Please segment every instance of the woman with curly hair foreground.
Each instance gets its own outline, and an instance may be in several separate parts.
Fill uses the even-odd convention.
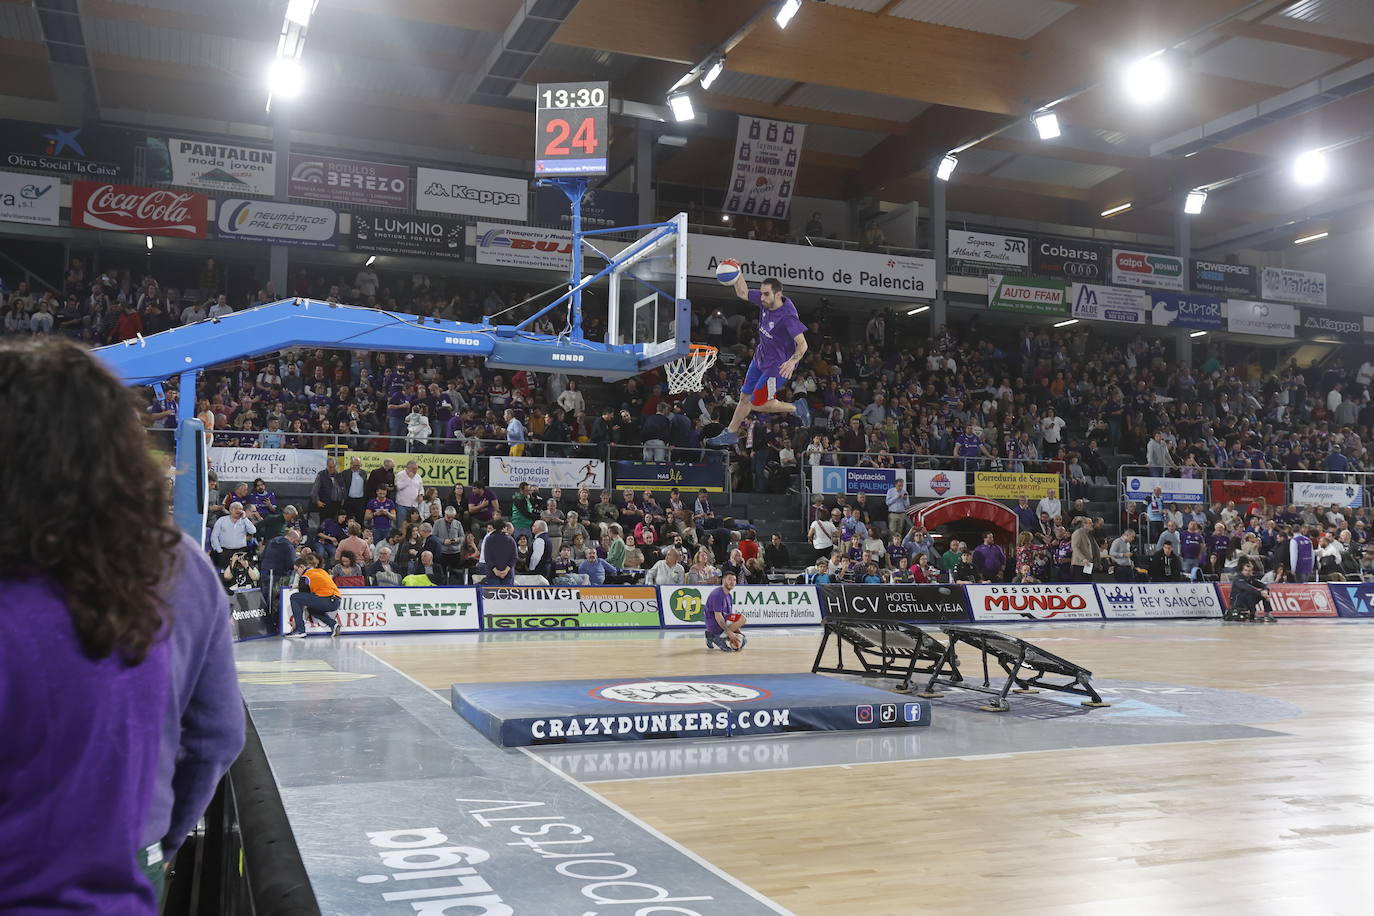
[[[0,341],[0,498],[7,521],[0,529],[0,850],[0,911],[154,914],[164,861],[195,826],[218,781],[243,744],[243,713],[233,670],[227,602],[207,557],[170,523],[166,475],[156,466],[131,393],[86,351],[59,338]]]

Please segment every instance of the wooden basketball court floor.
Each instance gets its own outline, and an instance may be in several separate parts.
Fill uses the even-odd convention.
[[[1284,621],[1266,626],[1199,621],[1002,627],[1094,670],[1096,682],[1114,687],[1112,709],[1089,711],[1013,694],[1012,714],[978,713],[954,696],[934,702],[931,728],[730,740],[626,742],[499,752],[537,758],[785,910],[800,914],[1238,914],[1371,914],[1374,903],[1374,628],[1359,622]],[[753,632],[748,650],[737,655],[706,651],[697,633],[617,632],[473,634],[307,642],[314,655],[344,657],[358,649],[439,695],[445,703],[453,682],[808,672],[821,634],[815,627]]]

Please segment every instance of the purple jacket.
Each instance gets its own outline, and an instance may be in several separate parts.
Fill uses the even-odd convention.
[[[1006,561],[1005,553],[999,545],[993,544],[983,544],[975,548],[972,555],[973,564],[982,576],[989,578],[996,578],[1001,576],[1005,569]]]

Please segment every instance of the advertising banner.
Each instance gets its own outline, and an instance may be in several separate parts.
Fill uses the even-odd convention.
[[[80,181],[72,183],[71,224],[76,227],[152,235],[200,239],[206,236],[208,212],[208,196],[197,192],[179,191]]]
[[[1149,296],[1143,290],[1079,283],[1074,283],[1069,286],[1069,297],[1072,304],[1071,313],[1074,318],[1137,324],[1146,324]]]
[[[1220,330],[1223,326],[1221,300],[1214,297],[1186,294],[1154,293],[1150,295],[1152,323],[1156,326],[1172,326],[1208,330]]]
[[[1029,264],[1028,239],[1024,238],[954,230],[949,230],[947,254],[950,259],[1005,266],[1027,268]]]
[[[1360,583],[1356,584],[1340,583],[1329,583],[1328,588],[1339,616],[1362,619],[1374,619],[1374,583]]]
[[[906,473],[903,469],[883,468],[858,468],[848,467],[814,466],[812,470],[812,492],[830,495],[837,494],[856,494],[885,495],[900,477],[904,477]]]
[[[709,493],[725,493],[726,475],[725,466],[719,463],[698,464],[628,461],[615,461],[613,471],[613,486],[617,489],[629,488],[639,490],[668,491],[676,487],[684,492],[705,490]]]
[[[1327,282],[1325,273],[1304,271],[1277,267],[1266,267],[1262,269],[1260,295],[1262,299],[1321,306],[1327,305]]]
[[[990,274],[987,277],[988,305],[990,309],[1032,314],[1060,316],[1065,314],[1066,289],[1063,280]]]
[[[731,592],[734,612],[744,614],[750,627],[758,625],[797,625],[818,624],[822,622],[821,607],[815,587],[783,585],[738,585]],[[719,586],[705,585],[659,587],[663,623],[667,626],[689,626],[704,627],[706,601]]]
[[[395,216],[355,213],[352,217],[353,251],[382,254],[460,260],[464,258],[465,240],[464,225],[460,220],[433,216]]]
[[[464,172],[418,167],[416,173],[415,209],[492,219],[524,221],[529,217],[529,184],[528,180]]]
[[[737,124],[737,137],[732,176],[722,208],[723,212],[786,220],[796,183],[806,125],[740,115]]]
[[[1088,583],[1063,583],[1065,584],[1003,585],[969,585],[965,589],[974,622],[998,621],[1101,619],[1102,613],[1094,586]]]
[[[857,585],[825,584],[818,587],[825,616],[920,623],[932,623],[968,621],[969,613],[960,588],[956,586],[934,585]]]
[[[1326,584],[1313,583],[1303,584],[1285,583],[1266,586],[1271,594],[1270,602],[1275,617],[1338,617],[1336,605]],[[1217,586],[1226,609],[1231,608],[1230,599],[1231,585],[1227,583]]]
[[[729,258],[738,261],[746,280],[754,285],[767,277],[776,277],[788,286],[909,298],[934,298],[936,283],[935,261],[929,259],[691,234],[689,238],[688,276],[715,279],[715,271],[721,260]]]
[[[232,198],[219,201],[215,225],[217,238],[321,248],[337,248],[339,217],[335,211],[327,208],[300,204]]]
[[[478,222],[476,226],[475,257],[477,263],[532,269],[554,270],[566,273],[571,266],[572,239],[571,233],[561,229],[543,228]]]
[[[1227,331],[1238,333],[1290,338],[1294,337],[1298,314],[1297,309],[1291,306],[1274,303],[1229,299],[1227,305]]]
[[[99,181],[132,177],[135,151],[140,141],[130,132],[94,125],[67,127],[46,122],[0,119],[0,165]]]
[[[1222,608],[1214,585],[1202,583],[1160,583],[1113,584],[1096,586],[1104,615],[1108,619],[1181,618],[1221,618]]]
[[[1059,496],[1060,490],[1060,477],[1054,474],[1038,473],[992,472],[974,472],[974,495],[997,499],[1016,499],[1023,495],[1032,501]]]
[[[209,467],[216,473],[223,493],[229,492],[231,482],[250,482],[259,477],[268,483],[279,484],[291,483],[311,485],[319,471],[325,468],[328,455],[325,449],[274,449],[213,447],[209,450]]]
[[[1224,502],[1233,501],[1243,506],[1260,499],[1273,508],[1284,504],[1284,488],[1282,483],[1270,481],[1230,480],[1211,480],[1209,484],[1212,502]]]
[[[488,485],[494,487],[517,487],[522,482],[532,484],[546,491],[556,487],[576,491],[584,486],[595,491],[606,488],[605,462],[595,459],[493,456],[488,458]]]
[[[911,473],[911,485],[907,488],[911,497],[931,497],[960,496],[967,495],[967,473],[962,471],[916,470]]]
[[[1037,274],[1057,277],[1067,281],[1098,283],[1107,281],[1109,277],[1110,250],[1107,246],[1085,241],[1050,238],[1034,238],[1033,243],[1032,271]]]
[[[1294,482],[1293,487],[1292,502],[1300,506],[1328,507],[1334,504],[1341,507],[1358,508],[1363,506],[1363,486],[1355,483],[1322,483]]]
[[[384,460],[389,459],[393,461],[398,472],[411,460],[415,460],[427,486],[434,486],[440,488],[459,485],[466,486],[470,484],[470,470],[468,456],[453,454],[378,452],[368,451],[345,451],[337,453],[338,466],[345,470],[353,457],[360,458],[363,471],[368,473],[381,466]]]
[[[148,137],[146,143],[145,164],[148,180],[232,194],[246,193],[271,197],[275,194],[276,163],[274,150],[178,138]]]
[[[483,626],[486,630],[630,627],[656,627],[660,625],[657,588],[645,586],[555,587],[482,586],[481,590]]]
[[[410,186],[409,167],[375,162],[301,153],[291,153],[288,196],[338,202],[371,207],[406,208],[410,205]]]
[[[1304,306],[1299,310],[1301,321],[1299,328],[1304,336],[1337,340],[1343,342],[1361,342],[1363,338],[1363,316],[1357,313],[1340,311]]]
[[[240,641],[274,635],[279,632],[277,624],[269,615],[264,594],[261,590],[256,588],[232,593],[228,596],[231,621],[235,641]]]
[[[582,199],[581,210],[581,222],[584,230],[637,225],[640,221],[638,217],[638,194],[631,192],[623,192],[589,188]],[[534,191],[534,222],[543,225],[570,229],[571,213],[568,198],[561,189],[548,187],[537,187]]]
[[[1183,259],[1173,256],[1139,251],[1114,249],[1112,253],[1112,266],[1111,283],[1116,285],[1139,286],[1182,291],[1185,287],[1185,273]]]
[[[57,178],[5,172],[0,172],[0,221],[16,222],[40,225],[57,225],[59,221],[61,180]]]
[[[345,634],[368,633],[444,631],[474,631],[480,628],[478,587],[341,587],[341,601],[337,616]],[[281,623],[284,630],[291,626],[290,597],[295,589],[283,589]],[[328,635],[330,631],[326,624],[306,614],[307,633]]]
[[[1191,259],[1190,288],[1198,292],[1210,293],[1228,296],[1252,297],[1259,294],[1259,271],[1255,266]]]
[[[1123,487],[1125,500],[1144,501],[1150,497],[1155,487],[1161,488],[1161,495],[1165,502],[1200,503],[1208,502],[1204,482],[1201,478],[1188,478],[1129,476],[1124,479]]]

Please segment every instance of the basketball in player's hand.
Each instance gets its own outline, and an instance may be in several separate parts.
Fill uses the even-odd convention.
[[[740,275],[741,269],[739,263],[733,259],[725,259],[720,262],[716,269],[716,275],[718,282],[724,285],[729,286],[733,285]]]
[[[733,650],[739,650],[742,645],[742,640],[738,633],[728,633],[726,637],[728,643]]]

